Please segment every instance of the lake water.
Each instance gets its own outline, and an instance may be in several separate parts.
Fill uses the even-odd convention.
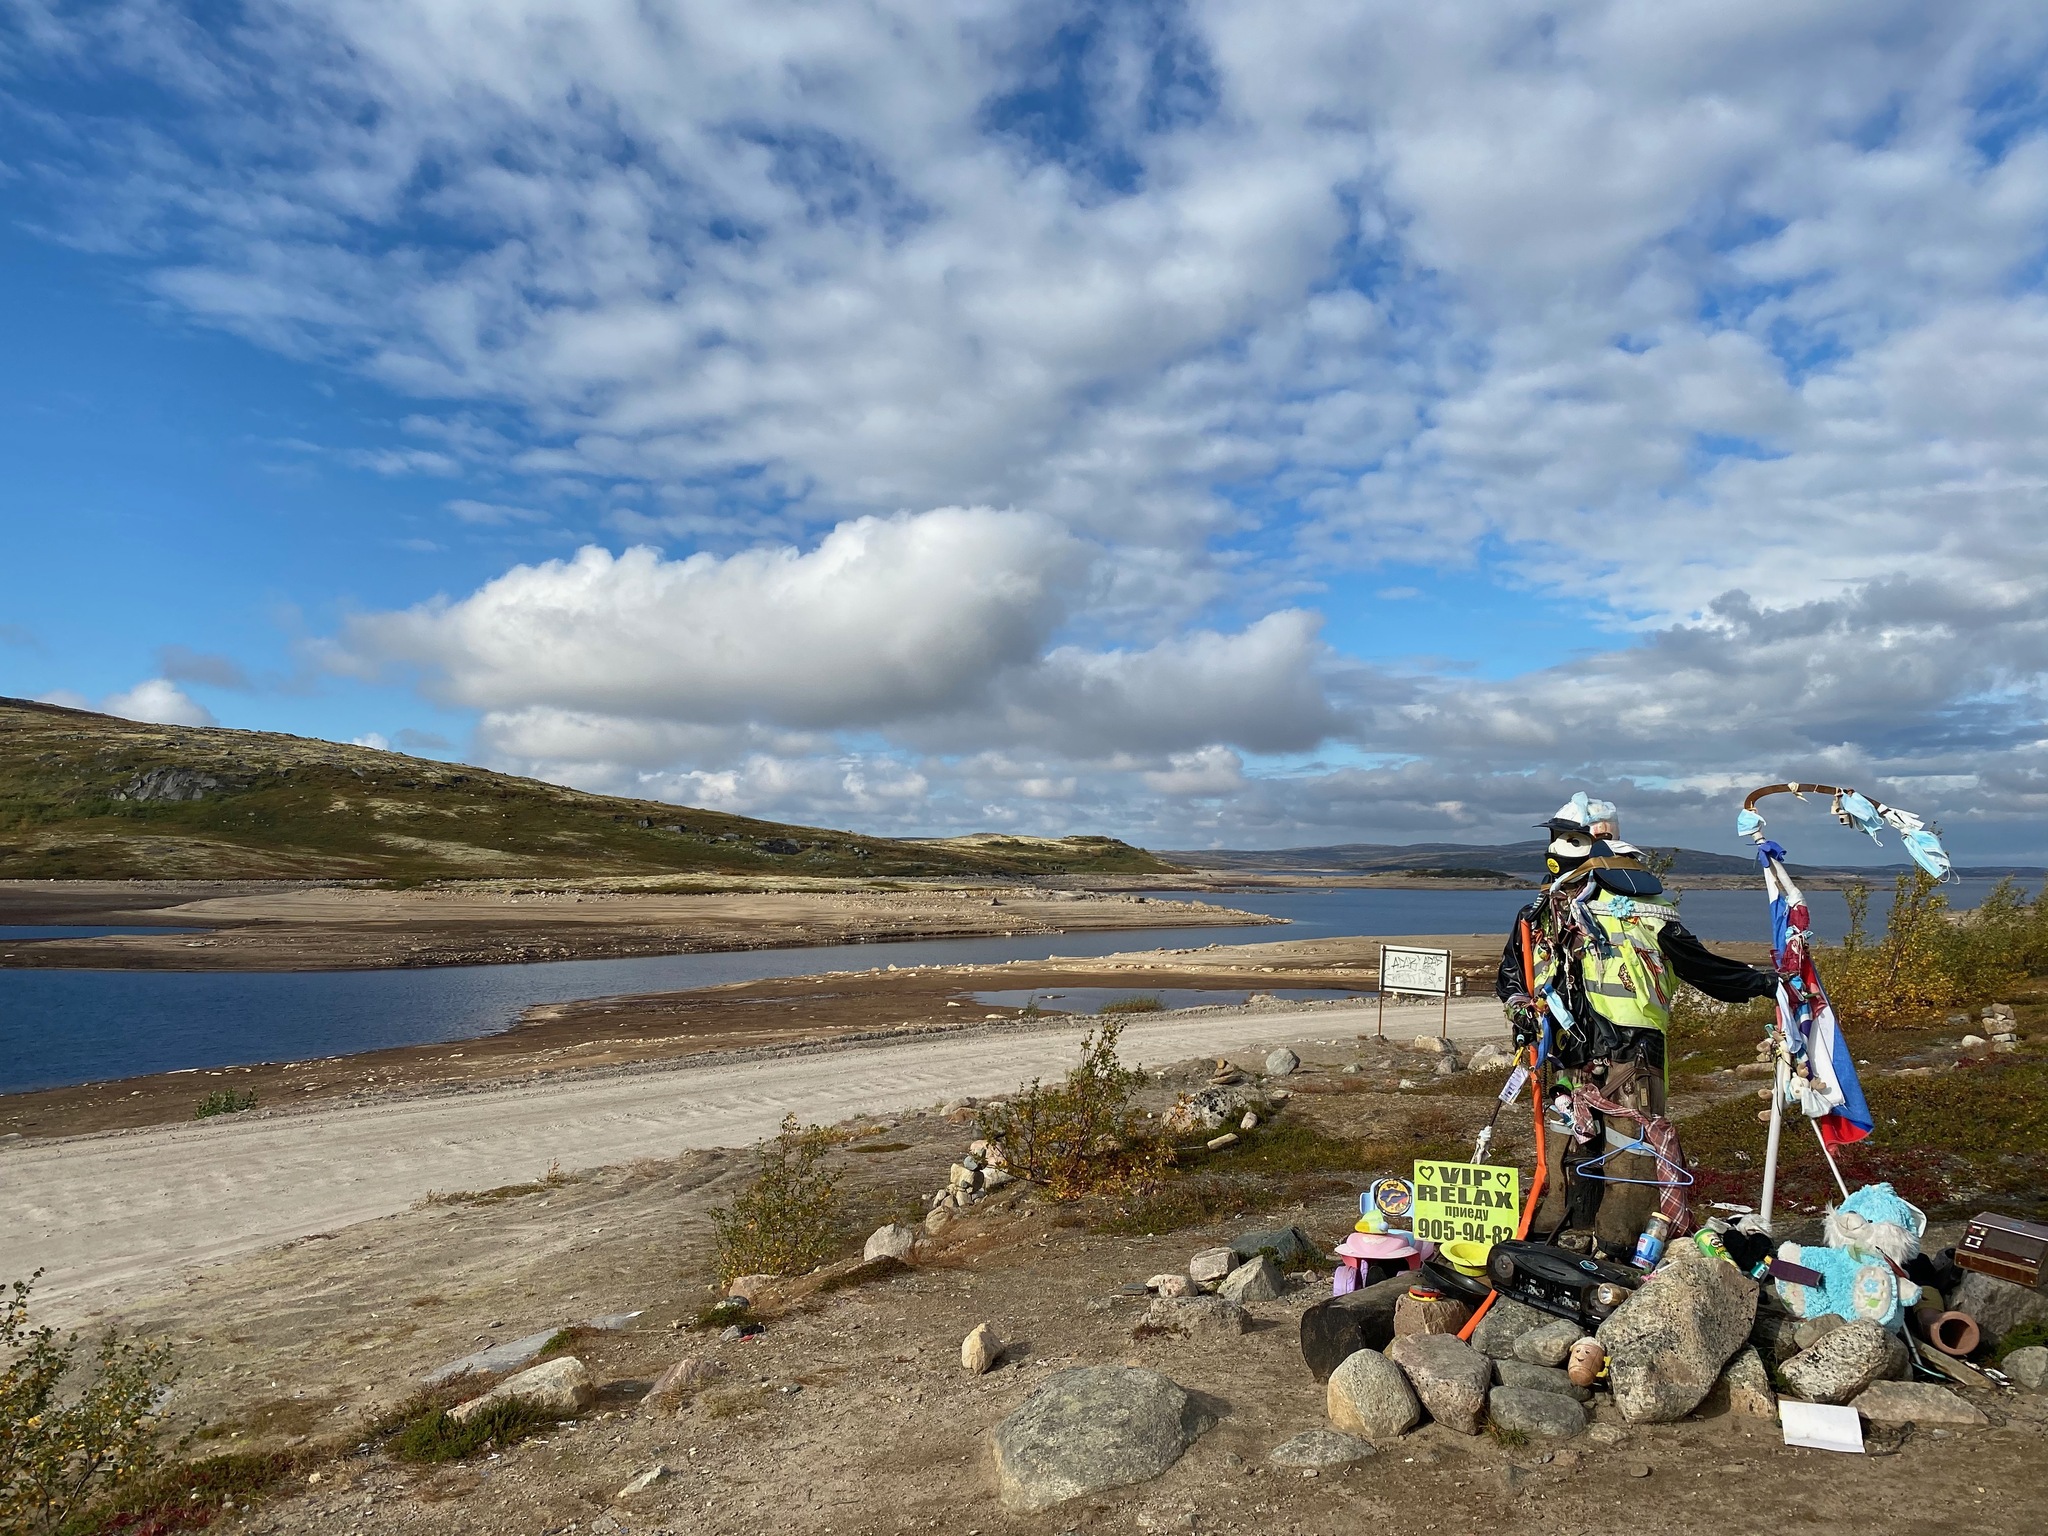
[[[403,1045],[445,1042],[504,1030],[532,1005],[621,993],[654,992],[889,964],[970,964],[1329,936],[1501,933],[1527,898],[1526,892],[1350,890],[1203,895],[1197,899],[1292,920],[1287,926],[1165,929],[802,948],[534,964],[365,971],[237,973],[0,969],[0,1093],[172,1070],[336,1055]],[[1683,898],[1684,921],[1709,942],[1767,939],[1767,907],[1757,891],[1696,891]],[[1819,934],[1838,939],[1847,918],[1840,894],[1817,892],[1811,901]],[[1974,905],[1992,883],[1979,881],[1949,887],[1952,905]],[[1872,927],[1881,928],[1885,893],[1873,892]]]

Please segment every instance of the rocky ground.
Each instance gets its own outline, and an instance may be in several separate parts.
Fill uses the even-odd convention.
[[[1687,1532],[1841,1524],[1898,1532],[2033,1530],[2048,1397],[2001,1390],[1966,1393],[1983,1423],[1872,1425],[1872,1454],[1855,1459],[1784,1447],[1777,1427],[1723,1389],[1676,1423],[1627,1423],[1605,1390],[1587,1407],[1584,1431],[1554,1441],[1528,1431],[1464,1433],[1449,1399],[1425,1395],[1443,1417],[1351,1446],[1330,1439],[1332,1397],[1302,1363],[1300,1318],[1327,1290],[1326,1276],[1235,1284],[1242,1303],[1158,1301],[1144,1284],[1157,1275],[1214,1274],[1197,1256],[1294,1227],[1323,1247],[1349,1228],[1363,1181],[1430,1150],[1464,1147],[1490,1107],[1490,1078],[1440,1070],[1440,1052],[1360,1041],[1337,1047],[1300,1042],[1300,1070],[1268,1077],[1264,1059],[1239,1062],[1262,1119],[1235,1143],[1185,1169],[1155,1200],[1055,1205],[1015,1183],[933,1218],[924,1213],[976,1134],[971,1108],[939,1109],[848,1124],[830,1157],[852,1203],[849,1230],[915,1223],[909,1260],[849,1261],[803,1280],[753,1286],[750,1309],[709,1318],[709,1211],[751,1168],[745,1154],[708,1153],[462,1196],[215,1268],[121,1318],[174,1341],[187,1365],[173,1410],[192,1452],[289,1450],[287,1476],[219,1513],[214,1529],[268,1533],[565,1532],[1350,1532],[1365,1528]],[[374,1427],[440,1366],[499,1341],[524,1338],[587,1367],[595,1394],[572,1423],[453,1464],[400,1461]],[[1037,1507],[1045,1488],[1114,1452],[1158,1475]],[[1145,1089],[1155,1110],[1212,1079],[1208,1062],[1176,1068]],[[962,1340],[986,1323],[1003,1346],[985,1375],[962,1368]],[[651,1403],[648,1391],[682,1361],[699,1362],[693,1387]],[[1707,1075],[1686,1088],[1687,1106],[1742,1092]],[[1518,1118],[1497,1146],[1504,1161],[1528,1155]],[[481,1375],[445,1388],[445,1400],[474,1396],[496,1378]],[[733,1317],[763,1324],[754,1337],[732,1337]]]

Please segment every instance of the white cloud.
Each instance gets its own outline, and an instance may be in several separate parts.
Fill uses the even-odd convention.
[[[1143,777],[1146,786],[1156,793],[1171,797],[1218,797],[1231,794],[1244,788],[1243,760],[1239,754],[1227,748],[1212,746],[1193,753],[1174,754],[1168,770],[1146,772]]]
[[[1047,518],[957,507],[911,517],[865,518],[843,524],[808,553],[788,546],[670,560],[643,546],[616,556],[592,545],[569,559],[513,568],[466,599],[355,619],[348,640],[360,656],[427,667],[434,691],[451,702],[492,711],[543,706],[699,724],[763,724],[815,731],[888,724],[945,712],[969,703],[1004,669],[1032,663],[1070,603],[1089,562],[1086,550]]]
[[[106,713],[134,720],[173,725],[206,727],[216,725],[216,719],[210,711],[183,692],[176,684],[160,677],[143,681],[128,690],[110,695],[101,702],[100,708]]]
[[[522,523],[539,523],[549,521],[546,513],[525,507],[480,501],[466,498],[456,498],[445,503],[446,508],[460,521],[474,526],[503,526]]]
[[[447,510],[484,527],[588,515],[651,546],[515,567],[464,597],[359,619],[345,637],[358,661],[412,665],[502,759],[751,805],[976,820],[988,808],[1274,831],[1364,823],[1481,827],[1584,773],[1637,778],[1677,814],[1754,763],[1845,762],[2009,825],[2039,805],[2048,446],[2048,145],[2038,80],[2048,13],[2010,0],[1577,0],[1442,7],[1304,0],[1280,27],[1259,7],[973,7],[332,0],[252,12],[234,34],[205,35],[153,0],[105,13],[37,14],[31,40],[48,68],[148,76],[184,109],[161,119],[66,121],[37,163],[80,192],[72,238],[140,257],[169,301],[271,348],[356,369],[421,400],[391,444],[344,450],[381,474],[478,479]],[[1491,659],[1480,681],[1390,674],[1323,641],[1316,584],[1350,567],[1467,565],[1572,607],[1587,650],[1568,668]]]

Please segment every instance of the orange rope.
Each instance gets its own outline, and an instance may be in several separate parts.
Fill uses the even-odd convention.
[[[1546,1181],[1547,1159],[1542,1082],[1537,1072],[1537,1045],[1527,1047],[1530,1068],[1536,1154],[1535,1167],[1528,1196],[1516,1229],[1516,1240],[1525,1240]],[[1532,938],[1527,920],[1523,919],[1519,923],[1526,994],[1534,1001]],[[1496,1298],[1497,1292],[1490,1289],[1458,1336],[1467,1341]]]

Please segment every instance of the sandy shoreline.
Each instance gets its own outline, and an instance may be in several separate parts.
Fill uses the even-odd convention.
[[[0,882],[0,925],[159,926],[206,931],[0,942],[0,967],[222,971],[291,971],[526,963],[852,943],[1130,929],[1261,924],[1275,920],[1206,903],[1164,900],[1138,891],[1052,888],[996,883],[817,882],[767,890],[734,882],[730,890],[702,880],[581,884],[486,882],[399,890],[337,884],[153,882]]]

